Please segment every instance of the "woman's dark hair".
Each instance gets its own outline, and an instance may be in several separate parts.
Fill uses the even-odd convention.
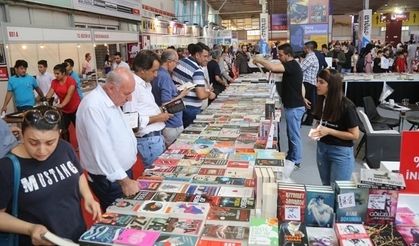
[[[61,114],[56,108],[49,106],[41,105],[34,108],[25,112],[24,119],[22,123],[22,130],[23,134],[28,127],[34,128],[38,130],[59,130],[61,125],[61,118],[62,120]],[[33,113],[41,117],[34,120]],[[55,121],[51,121],[52,118]],[[29,115],[32,114],[32,116]]]
[[[66,71],[67,63],[63,63],[55,65],[53,69],[54,71],[57,70],[62,73],[65,74],[66,74]]]
[[[323,110],[323,104],[326,97],[322,95],[318,95],[314,115],[320,119],[331,121],[336,121],[340,119],[343,108],[343,95],[342,82],[343,78],[336,70],[332,69],[324,69],[319,73],[318,77],[324,80],[328,83],[328,87],[327,100]]]
[[[65,58],[64,63],[65,63],[71,66],[72,67],[74,67],[74,61],[70,58],[66,59]]]
[[[153,66],[154,61],[157,60],[160,64],[160,60],[158,55],[154,52],[150,50],[141,50],[136,56],[133,62],[133,69],[136,73],[137,72],[140,70],[148,70],[152,68]]]

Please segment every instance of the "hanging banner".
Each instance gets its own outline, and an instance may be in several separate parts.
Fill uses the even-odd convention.
[[[327,44],[329,16],[329,0],[301,0],[297,1],[293,0],[288,0],[288,5],[287,16],[289,24],[288,26],[290,43],[295,53],[300,55],[303,51],[304,43],[308,41],[313,40],[317,42],[319,47],[323,44]]]
[[[271,17],[271,26],[270,30],[274,31],[287,30],[288,30],[287,21],[287,14],[272,14]]]
[[[419,194],[419,148],[416,146],[419,146],[419,131],[402,131],[401,144],[400,167],[400,173],[404,176],[406,184],[406,189],[401,192],[410,193]]]
[[[370,9],[366,9],[368,10],[363,10],[359,12],[359,28],[358,35],[359,47],[362,48],[366,46],[371,40],[371,36],[372,16],[372,10]]]
[[[260,36],[263,40],[268,41],[269,39],[269,14],[265,13],[261,13],[260,16]]]

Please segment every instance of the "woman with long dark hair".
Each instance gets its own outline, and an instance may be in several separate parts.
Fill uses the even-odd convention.
[[[336,180],[350,180],[354,166],[353,141],[359,138],[359,130],[358,126],[359,122],[355,105],[347,98],[343,95],[342,86],[342,77],[336,70],[326,69],[320,72],[318,76],[317,87],[317,91],[318,97],[314,115],[317,120],[317,127],[311,131],[310,136],[318,140],[317,145],[317,162],[320,175],[323,185],[330,185]]]

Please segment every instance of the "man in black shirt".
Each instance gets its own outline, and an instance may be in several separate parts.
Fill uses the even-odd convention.
[[[253,60],[254,63],[259,63],[272,72],[276,72],[283,73],[283,77],[281,87],[277,88],[282,100],[287,125],[288,147],[288,151],[286,159],[294,162],[296,170],[300,168],[300,164],[302,160],[302,145],[300,131],[301,123],[301,119],[305,111],[305,106],[304,96],[305,92],[303,84],[303,73],[299,64],[293,57],[293,51],[290,44],[284,44],[278,47],[278,56],[281,63],[276,63],[274,64],[260,57],[255,57]]]
[[[210,82],[214,89],[214,93],[217,95],[220,93],[225,90],[226,86],[228,86],[227,82],[226,82],[222,79],[221,72],[219,64],[219,60],[221,55],[221,51],[219,50],[214,50],[211,52],[212,60],[208,62],[207,66]]]

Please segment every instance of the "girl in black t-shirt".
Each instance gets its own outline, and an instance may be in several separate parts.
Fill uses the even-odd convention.
[[[353,141],[359,138],[358,118],[354,104],[347,98],[343,96],[342,85],[342,76],[335,70],[324,69],[320,72],[318,78],[317,85],[318,103],[315,110],[315,118],[318,120],[316,129],[312,130],[310,136],[315,139],[319,140],[317,144],[317,162],[320,175],[323,185],[330,185],[336,180],[350,180],[354,166]]]
[[[20,164],[20,181],[18,197],[18,218],[11,216],[8,212],[11,208],[13,193],[13,166],[11,160],[7,157],[0,160],[0,231],[19,234],[19,245],[53,245],[42,237],[48,230],[60,236],[76,241],[85,230],[85,226],[80,205],[80,199],[84,198],[84,208],[93,215],[93,219],[99,219],[101,215],[100,206],[94,199],[88,187],[87,181],[76,156],[70,144],[60,139],[60,126],[61,114],[53,108],[48,106],[40,106],[26,112],[22,126],[22,143],[18,145],[11,151],[17,158]]]

